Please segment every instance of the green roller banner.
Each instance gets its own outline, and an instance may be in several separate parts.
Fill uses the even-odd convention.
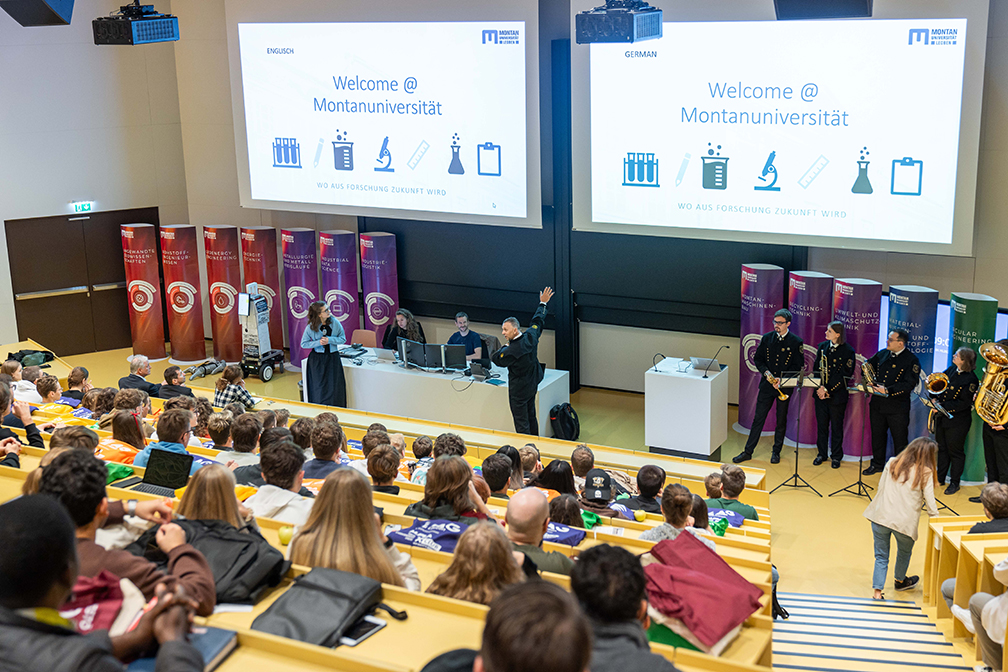
[[[981,378],[984,361],[979,355],[979,345],[995,340],[995,331],[998,303],[996,299],[987,295],[972,293],[952,293],[950,302],[951,312],[951,331],[949,340],[948,365],[951,365],[952,356],[959,347],[966,346],[978,351],[977,362],[977,375]],[[985,476],[985,462],[982,441],[982,428],[983,422],[974,411],[973,420],[965,445],[966,462],[962,480],[964,482],[983,483]]]

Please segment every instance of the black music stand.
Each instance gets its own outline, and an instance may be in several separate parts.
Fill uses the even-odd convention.
[[[808,488],[818,496],[823,496],[799,474],[799,452],[801,420],[801,390],[805,383],[805,371],[782,372],[780,388],[793,387],[793,394],[798,394],[798,406],[797,411],[798,415],[795,445],[795,469],[793,475],[770,491],[770,495],[782,487]]]
[[[862,476],[863,466],[863,454],[865,427],[868,421],[868,417],[862,418],[861,447],[859,457],[858,472],[858,478],[857,482],[853,483],[830,494],[829,497],[842,493],[846,493],[858,496],[863,496],[867,498],[871,501],[871,497],[868,491],[875,488],[863,482]],[[866,386],[852,386],[847,387],[849,393],[859,392],[869,396],[872,394]],[[852,492],[851,488],[856,488]]]

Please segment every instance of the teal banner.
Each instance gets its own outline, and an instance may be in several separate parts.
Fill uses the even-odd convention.
[[[981,294],[952,292],[950,304],[951,311],[948,364],[950,365],[952,356],[959,347],[966,346],[978,351],[980,345],[995,340],[995,333],[998,303],[995,298]],[[983,422],[974,412],[973,422],[965,445],[966,461],[962,482],[982,483],[985,476],[985,463],[981,438]],[[982,366],[983,359],[977,355],[978,369]],[[978,370],[978,378],[983,376]]]

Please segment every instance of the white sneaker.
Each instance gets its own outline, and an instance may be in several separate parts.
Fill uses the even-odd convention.
[[[970,633],[975,635],[975,629],[972,621],[972,617],[969,611],[957,605],[953,604],[951,607],[951,611],[954,617],[958,619],[966,628]]]
[[[983,664],[979,664],[973,668],[975,672],[994,672],[992,668]]]

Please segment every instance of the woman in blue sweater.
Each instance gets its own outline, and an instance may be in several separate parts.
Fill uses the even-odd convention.
[[[301,348],[311,349],[307,362],[307,387],[305,391],[307,402],[346,408],[346,387],[343,369],[337,346],[346,343],[346,337],[340,322],[332,317],[325,302],[315,301],[309,308],[307,325],[301,339]]]

